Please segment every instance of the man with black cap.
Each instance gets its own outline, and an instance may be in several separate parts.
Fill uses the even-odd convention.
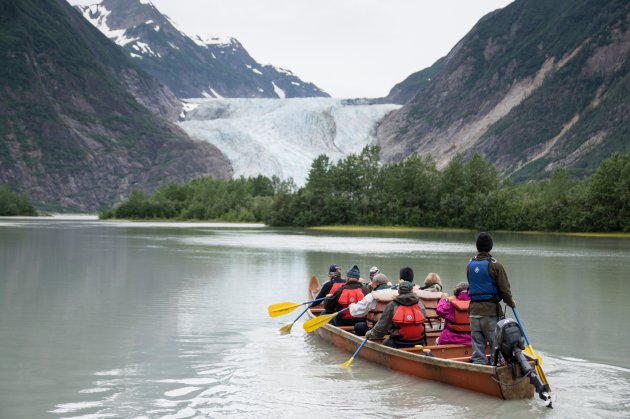
[[[324,284],[321,288],[318,294],[314,299],[324,298],[329,294],[333,293],[346,282],[341,276],[341,269],[339,265],[334,264],[329,267],[329,281]],[[311,304],[311,308],[312,307],[319,305],[322,301],[318,301]]]
[[[515,307],[515,302],[511,294],[510,285],[504,267],[492,257],[489,253],[493,246],[492,236],[486,232],[482,232],[477,235],[476,241],[477,255],[471,259],[467,266],[467,277],[469,285],[469,294],[471,301],[469,308],[473,352],[471,362],[479,364],[488,364],[486,356],[486,343],[490,343],[490,348],[494,347],[494,334],[498,320],[504,316],[499,303],[502,299],[509,307]],[[490,364],[494,363],[491,358]]]
[[[402,281],[398,287],[398,295],[392,302],[388,304],[374,328],[368,331],[365,336],[369,339],[381,339],[387,334],[391,335],[383,344],[397,348],[412,347],[416,345],[426,345],[426,339],[424,323],[426,319],[419,305],[419,298],[413,291],[413,283],[406,281]]]

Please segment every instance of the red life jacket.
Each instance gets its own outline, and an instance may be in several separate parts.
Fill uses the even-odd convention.
[[[399,329],[399,340],[406,341],[413,341],[423,339],[425,335],[424,321],[426,320],[418,304],[410,306],[399,305],[393,317],[393,322]]]
[[[330,295],[334,294],[341,286],[345,285],[345,282],[334,282],[332,286],[330,291],[329,292]]]
[[[468,313],[468,309],[470,304],[470,300],[458,300],[453,296],[448,298],[455,310],[454,313],[455,314],[453,322],[446,320],[446,328],[453,332],[458,333],[471,333],[470,324],[470,319]]]
[[[347,308],[350,304],[360,302],[364,297],[363,289],[359,288],[347,289],[343,289],[338,299],[339,309],[340,310]],[[348,310],[341,314],[342,318],[347,319],[353,318],[349,310]]]

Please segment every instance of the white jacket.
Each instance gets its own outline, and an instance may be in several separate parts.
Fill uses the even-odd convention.
[[[398,295],[397,291],[388,288],[375,291],[373,291],[365,296],[362,300],[357,303],[353,303],[349,305],[349,310],[350,314],[354,317],[364,317],[372,310],[376,309],[377,305],[377,298],[382,301],[391,301]]]

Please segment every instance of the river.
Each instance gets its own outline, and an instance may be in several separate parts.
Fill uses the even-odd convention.
[[[544,357],[544,369],[557,399],[550,411],[537,399],[508,402],[394,372],[357,358],[350,370],[340,365],[351,355],[303,331],[300,320],[289,335],[279,335],[278,328],[296,318],[298,310],[285,317],[268,318],[267,305],[284,301],[303,302],[309,278],[314,274],[323,280],[331,263],[339,263],[344,271],[356,263],[365,277],[370,266],[376,265],[393,280],[402,266],[412,266],[418,283],[430,270],[441,274],[447,292],[465,278],[465,264],[475,251],[473,232],[337,233],[292,229],[274,229],[253,225],[106,222],[86,219],[5,219],[0,220],[0,418],[62,418],[381,417],[628,417],[630,406],[630,369],[628,323],[630,316],[630,239],[590,238],[559,235],[496,233],[492,254],[506,267],[524,326],[535,350]]]

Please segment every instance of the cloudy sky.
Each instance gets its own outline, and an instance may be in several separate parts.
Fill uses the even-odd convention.
[[[384,97],[393,86],[412,73],[427,67],[446,54],[474,25],[485,14],[509,4],[511,0],[264,0],[151,0],[154,5],[188,34],[236,37],[258,62],[288,68],[305,81],[312,82],[335,97]],[[69,0],[71,4],[91,4],[100,2],[96,0]]]

